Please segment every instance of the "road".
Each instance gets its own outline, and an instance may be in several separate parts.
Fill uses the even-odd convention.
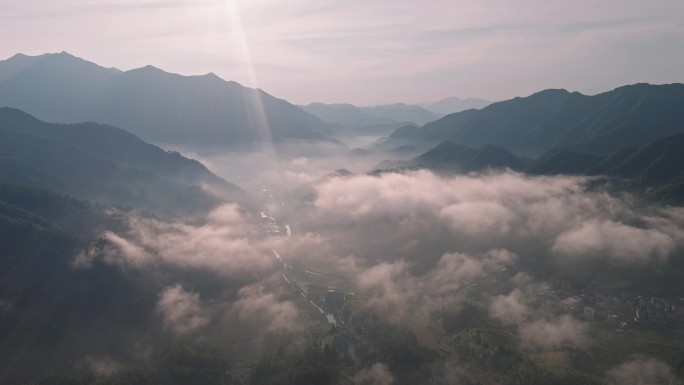
[[[287,272],[291,270],[296,270],[311,274],[339,278],[341,277],[330,274],[308,270],[300,268],[296,268],[286,262],[275,249],[270,249],[276,259],[282,263],[282,269],[281,276],[289,285],[299,291],[300,295],[306,299],[311,305],[323,315],[324,315],[330,324],[337,326],[337,321],[333,314],[328,313],[314,302],[311,298],[307,296],[306,292],[298,286],[287,277]],[[281,222],[269,215],[266,210],[260,213],[261,218],[266,222],[267,222],[263,229],[270,233],[283,234],[278,230],[274,232],[274,227],[284,227],[286,240],[290,239],[292,235],[291,226],[287,223]],[[262,192],[267,193],[270,199],[276,200],[271,192],[262,188]]]

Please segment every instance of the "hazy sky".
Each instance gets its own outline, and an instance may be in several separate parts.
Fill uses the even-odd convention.
[[[213,72],[226,79],[262,88],[274,95],[300,104],[315,101],[363,104],[433,101],[449,96],[478,97],[499,100],[552,87],[595,93],[634,82],[668,83],[684,81],[684,0],[491,0],[362,0],[0,0],[0,59],[19,52],[30,54],[65,51],[105,66],[126,70],[151,64],[171,72],[198,74]]]

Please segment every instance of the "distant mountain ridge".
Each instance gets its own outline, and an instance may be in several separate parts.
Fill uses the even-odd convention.
[[[332,138],[331,126],[320,119],[281,99],[276,98],[261,90],[244,87],[235,82],[225,81],[213,74],[198,76],[184,76],[165,72],[152,66],[127,71],[105,68],[63,52],[58,54],[47,54],[33,57],[19,54],[0,62],[0,105],[22,109],[44,120],[68,123],[95,121],[125,128],[146,140],[158,143],[167,143],[224,148],[256,148],[267,142],[281,143],[290,141],[321,142],[343,147]]]
[[[626,147],[637,147],[663,136],[684,131],[684,84],[655,85],[636,84],[622,87],[596,95],[590,96],[564,90],[545,90],[524,98],[520,97],[492,104],[480,110],[469,110],[449,115],[416,129],[401,128],[395,131],[385,142],[384,146],[412,145],[425,151],[446,140],[473,147],[478,147],[489,144],[505,148],[516,154],[535,157],[555,148],[565,148],[601,154],[607,154]]]
[[[470,109],[481,109],[493,103],[492,101],[476,98],[467,98],[463,99],[456,97],[449,97],[436,102],[424,103],[419,103],[416,105],[439,114],[446,115]]]

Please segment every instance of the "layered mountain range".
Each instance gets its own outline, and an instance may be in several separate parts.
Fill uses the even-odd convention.
[[[564,90],[545,90],[526,97],[521,97],[492,104],[480,110],[469,110],[449,115],[418,128],[402,127],[380,142],[376,143],[375,148],[384,149],[407,145],[426,150],[446,140],[473,147],[488,145],[500,146],[520,156],[536,157],[550,151],[566,149],[607,155],[624,147],[637,147],[667,135],[684,131],[684,84],[657,85],[636,84],[618,88],[601,94],[590,96]]]
[[[531,174],[561,174],[603,176],[628,182],[624,187],[643,192],[654,199],[678,204],[684,202],[684,158],[680,159],[684,151],[684,84],[659,85],[635,84],[592,96],[560,90],[545,90],[523,98],[517,98],[492,104],[480,110],[469,110],[449,115],[420,127],[406,126],[397,129],[390,136],[376,141],[370,148],[370,152],[386,154],[391,157],[374,167],[375,172],[421,168],[426,168],[442,173],[482,171],[494,169],[510,169]],[[393,155],[397,148],[415,148],[421,155],[408,159],[399,159]]]
[[[678,133],[684,132],[684,84],[657,85],[634,84],[591,96],[559,89],[549,90],[488,105],[484,100],[470,100],[477,109],[469,109],[443,116],[422,107],[403,104],[370,107],[336,104],[313,103],[300,108],[263,91],[220,79],[217,75],[185,76],[168,73],[151,66],[128,71],[102,67],[64,52],[37,56],[16,55],[0,63],[0,106],[18,107],[44,120],[64,123],[91,122],[68,125],[48,124],[18,110],[0,109],[3,158],[0,163],[5,181],[59,191],[87,199],[106,199],[123,204],[139,201],[150,191],[117,191],[137,180],[155,181],[158,191],[178,191],[161,185],[171,183],[193,185],[224,182],[196,163],[143,142],[134,135],[155,143],[211,149],[254,150],[269,145],[297,144],[299,154],[325,143],[325,155],[342,152],[345,147],[334,138],[349,138],[354,135],[379,135],[394,131],[369,147],[372,152],[381,151],[392,158],[376,167],[382,169],[425,167],[444,172],[465,172],[504,167],[536,174],[564,173],[638,178],[652,186],[666,186],[680,173],[671,158],[676,152]],[[656,165],[668,165],[667,177],[653,179]],[[406,160],[396,159],[407,152],[398,149],[410,149],[419,156]],[[633,159],[646,153],[657,158],[640,163]],[[445,109],[455,101],[447,100],[440,104]],[[133,134],[103,124],[123,127]]]
[[[335,383],[402,383],[439,382],[434,371],[451,365],[453,356],[483,383],[599,384],[598,377],[637,351],[656,352],[684,368],[680,350],[664,343],[663,325],[641,320],[634,329],[613,333],[609,313],[604,311],[605,321],[585,321],[579,293],[600,293],[601,285],[625,299],[644,294],[676,298],[682,291],[681,221],[680,208],[631,209],[631,201],[650,203],[622,193],[629,191],[665,204],[684,204],[684,85],[631,85],[593,96],[554,89],[444,116],[403,104],[366,109],[348,105],[309,105],[303,109],[263,92],[212,76],[180,76],[150,66],[125,72],[100,66],[64,53],[31,57],[19,55],[0,63],[0,269],[5,272],[0,281],[0,384],[118,384]],[[283,198],[270,186],[251,195],[194,160],[162,148],[166,144],[215,150],[223,156],[225,169],[245,160],[245,184],[261,178],[283,189]],[[320,169],[346,161],[352,170],[359,159],[378,162],[377,174],[423,168],[435,171],[368,177],[343,168],[311,182]],[[365,148],[347,151],[337,139],[347,134],[376,134],[392,130],[392,134]],[[297,144],[297,162],[261,156],[242,153],[272,145],[278,149]],[[521,345],[524,338],[546,340],[556,321],[571,337],[551,345]],[[583,180],[559,200],[543,186],[551,179]],[[345,294],[345,305],[335,311],[326,293],[338,284]],[[549,304],[559,299],[580,312],[558,318]],[[495,302],[520,309],[515,317],[492,317]],[[558,375],[539,364],[548,357],[560,360],[568,371]],[[513,177],[520,189],[501,188],[488,177]],[[594,347],[571,343],[573,338],[601,338],[604,333],[610,337]],[[325,160],[302,156],[309,147],[325,148]],[[411,323],[430,325],[427,338],[413,333]],[[542,283],[562,280],[581,289],[553,288]],[[581,237],[590,238],[582,254],[556,248],[576,249]],[[527,175],[579,175],[583,178],[532,178]],[[543,224],[517,233],[515,225],[535,222]],[[404,323],[406,309],[422,316]],[[444,184],[452,173],[471,173]],[[629,310],[620,316],[631,323],[635,314]],[[648,341],[638,335],[641,326],[648,328]],[[248,168],[262,161],[265,171]],[[601,198],[597,205],[575,204]],[[270,214],[292,223],[282,226]],[[371,370],[380,377],[364,377]]]
[[[235,82],[225,81],[211,73],[201,76],[180,76],[149,66],[128,71],[105,68],[63,52],[36,56],[16,55],[0,63],[0,105],[22,109],[43,120],[64,123],[91,121],[123,127],[144,139],[155,143],[191,145],[216,148],[244,149],[259,149],[265,143],[327,143],[334,147],[343,147],[333,137],[333,131],[329,124],[291,104],[261,90],[244,87]]]
[[[196,210],[200,208],[209,208],[218,202],[221,195],[237,198],[241,193],[239,188],[215,175],[199,162],[184,157],[177,152],[163,150],[122,129],[97,123],[61,124],[44,122],[22,111],[11,108],[0,108],[0,182],[50,190],[98,202],[105,202],[127,206],[157,209],[161,211]]]
[[[534,160],[517,156],[504,148],[492,145],[486,145],[476,148],[445,141],[433,148],[413,158],[406,160],[386,160],[374,167],[373,172],[377,173],[425,168],[443,174],[479,172],[508,169],[533,175],[580,175],[596,177],[600,176],[623,182],[622,187],[641,192],[655,200],[678,204],[684,203],[684,132],[663,137],[638,148],[622,148],[610,154],[600,154],[571,150],[550,151]]]

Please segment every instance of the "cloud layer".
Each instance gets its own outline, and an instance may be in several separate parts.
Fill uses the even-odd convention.
[[[177,333],[183,334],[195,331],[207,325],[210,320],[210,314],[202,305],[199,294],[187,291],[180,285],[176,285],[165,288],[160,294],[160,298],[157,304],[157,310],[162,314],[164,321],[164,325],[168,328]]]
[[[200,223],[166,222],[133,213],[127,217],[127,230],[105,233],[99,247],[84,251],[75,258],[75,267],[88,267],[100,261],[130,271],[210,272],[221,279],[209,294],[176,283],[166,284],[160,292],[156,309],[168,330],[181,335],[211,327],[214,321],[227,325],[241,325],[239,330],[248,334],[301,335],[306,315],[289,296],[293,294],[280,275],[283,267],[327,273],[347,281],[368,309],[399,325],[422,324],[443,309],[459,309],[465,300],[475,299],[491,319],[517,332],[523,349],[547,350],[569,345],[579,347],[589,344],[589,325],[563,312],[576,299],[558,298],[559,306],[551,309],[541,300],[548,297],[550,288],[538,274],[537,266],[583,266],[597,262],[641,269],[646,263],[667,261],[684,243],[684,209],[646,205],[630,196],[614,196],[596,187],[588,188],[589,179],[577,177],[532,177],[511,172],[440,177],[425,170],[400,174],[340,176],[322,178],[306,177],[305,194],[287,205],[269,197],[270,213],[289,222],[296,231],[291,237],[265,235],[257,224],[260,218],[233,204],[219,206]],[[369,368],[358,380],[362,382],[383,374],[381,368]],[[229,282],[238,286],[220,291]]]
[[[269,293],[263,286],[257,284],[242,288],[239,293],[239,298],[235,303],[233,308],[243,322],[248,323],[256,322],[260,324],[265,324],[268,331],[274,333],[293,333],[301,331],[303,326],[299,321],[299,312],[292,302],[279,300],[273,293]]]
[[[510,293],[493,297],[490,302],[489,311],[490,317],[508,325],[517,326],[522,347],[532,349],[553,349],[566,345],[583,346],[588,343],[589,325],[578,320],[568,314],[563,314],[544,306],[541,300],[545,293],[549,293],[549,288],[546,284],[537,282],[530,276],[524,273],[519,273],[511,279],[515,287]]]
[[[206,269],[222,274],[233,276],[248,273],[266,272],[278,265],[268,253],[269,248],[254,221],[244,216],[237,205],[229,204],[217,208],[208,214],[205,223],[196,225],[179,222],[167,222],[134,214],[127,216],[128,231],[120,235],[111,231],[104,232],[103,237],[109,244],[102,256],[105,262],[133,268],[142,268],[154,266],[169,266],[185,269]],[[87,255],[79,255],[75,263],[85,263],[88,259]]]
[[[381,263],[359,273],[355,281],[364,297],[368,297],[368,307],[380,312],[388,319],[398,322],[404,322],[415,317],[427,317],[434,311],[463,299],[468,284],[512,264],[515,260],[516,256],[505,250],[494,250],[480,255],[472,256],[461,253],[447,253],[437,263],[435,267],[424,274],[418,275],[411,273],[409,264],[403,261],[390,263],[386,262]]]
[[[636,357],[631,360],[624,363],[612,369],[608,373],[608,377],[612,380],[611,383],[617,385],[667,385],[674,384],[675,378],[670,368],[662,362],[652,358]]]
[[[326,234],[331,243],[339,247],[340,254],[354,254],[371,259],[422,259],[431,258],[436,262],[447,251],[481,252],[494,248],[503,248],[518,253],[523,250],[533,250],[559,259],[604,258],[615,261],[634,262],[666,259],[682,241],[682,219],[669,211],[642,207],[630,199],[612,196],[602,191],[587,191],[587,179],[575,177],[531,177],[511,172],[485,175],[470,175],[442,178],[427,171],[331,179],[316,187],[317,195],[308,218],[319,232]]]

